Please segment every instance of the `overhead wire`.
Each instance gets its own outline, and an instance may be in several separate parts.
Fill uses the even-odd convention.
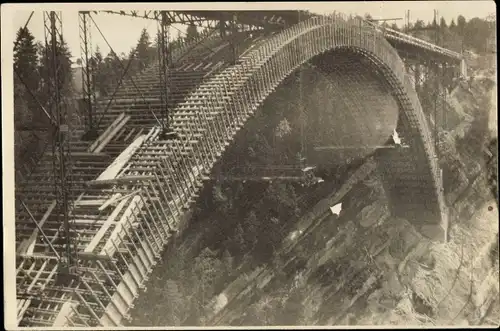
[[[129,75],[130,80],[144,102],[148,107],[148,109],[160,126],[162,125],[161,121],[160,121],[151,107],[150,103],[147,101],[144,95],[141,90],[137,86],[133,77]],[[118,56],[108,41],[95,21],[92,16],[89,15],[89,17],[92,21],[100,34],[101,35],[115,57],[123,70],[125,70],[125,66],[124,66],[122,61]]]
[[[127,75],[132,61],[129,60],[126,68],[124,68],[123,63],[118,57],[116,53],[111,46],[98,26],[95,21],[89,13],[90,18],[108,46],[112,52],[118,60],[121,66],[124,70],[122,75],[116,88],[107,104],[105,109],[102,113],[97,123],[96,127],[98,127],[102,121],[105,115],[110,108],[115,96],[123,82],[123,78]],[[162,122],[158,118],[152,109],[149,103],[146,101],[144,96],[135,83],[132,76],[128,75],[129,80],[130,79],[134,86],[141,96],[144,102],[147,104],[150,111],[155,118],[159,125],[162,126]],[[199,45],[202,46],[210,51],[215,54],[215,51],[209,47],[202,44],[203,40],[202,39],[191,47],[191,49]],[[187,33],[171,25],[169,25],[173,28],[183,34],[187,35]],[[214,27],[207,35],[208,36],[212,35],[216,30]],[[183,59],[181,58],[189,52],[185,52],[178,60]],[[152,23],[150,22],[146,28]]]
[[[213,27],[215,28],[209,28],[213,31],[208,32],[205,38],[203,38],[190,47],[189,51],[190,50],[193,49],[198,46],[200,45],[208,49],[214,54],[217,53],[211,49],[211,48],[207,46],[202,44],[203,41],[210,37],[216,32],[217,32],[217,27]],[[186,51],[176,60],[179,61],[185,57],[185,56],[190,52]],[[175,30],[176,29],[181,32],[184,33],[184,32],[172,26]]]
[[[98,128],[104,117],[107,113],[110,108],[116,94],[118,92],[124,81],[125,76],[127,75],[128,71],[131,66],[132,62],[132,56],[136,55],[136,50],[135,48],[133,53],[129,59],[127,66],[121,75],[119,81],[104,110],[99,118],[97,122],[96,128]],[[146,26],[146,29],[150,26],[151,22]],[[116,54],[113,50],[111,51]],[[95,20],[94,23],[95,25]]]
[[[133,55],[134,56],[137,51],[135,48],[133,54],[129,58],[129,62],[128,60],[127,66],[121,75],[118,83],[110,99],[107,104],[105,109],[102,113],[98,121],[97,122],[96,128],[98,128],[104,117],[110,108],[116,94],[124,81],[125,76],[127,75],[128,71],[131,66],[132,62],[132,57]],[[107,43],[110,48],[112,53],[116,55],[115,56],[119,61],[121,60],[117,57],[116,53],[111,47],[95,22],[89,14],[89,16],[92,20],[99,31]],[[146,27],[146,29],[151,25],[151,21]],[[128,76],[131,80],[132,79],[130,75]],[[123,69],[123,64],[122,67]]]
[[[97,122],[96,127],[97,128],[99,128],[99,126],[104,117],[110,108],[116,94],[119,90],[122,85],[124,78],[127,74],[132,62],[133,61],[129,60],[127,66],[122,74],[118,83],[106,106],[105,110],[102,113]]]
[[[200,45],[205,48],[207,49],[214,54],[216,53],[213,49],[205,45],[201,44],[201,41],[203,41],[202,39],[199,44]],[[187,36],[188,36],[187,32],[185,32],[179,29],[172,25],[170,26],[179,32]],[[215,31],[217,30],[217,26],[212,29]],[[213,31],[209,33],[213,33]]]

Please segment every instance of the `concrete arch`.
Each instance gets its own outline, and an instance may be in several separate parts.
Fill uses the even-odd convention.
[[[406,74],[404,64],[397,53],[381,34],[358,19],[350,19],[340,16],[315,18],[305,21],[269,38],[263,43],[240,58],[240,63],[230,67],[208,79],[198,90],[210,90],[199,110],[193,112],[193,116],[206,116],[206,112],[217,114],[206,124],[215,128],[215,122],[228,123],[235,126],[236,132],[284,79],[303,64],[318,56],[323,56],[329,52],[341,50],[347,54],[358,54],[368,61],[379,74],[382,80],[389,85],[400,109],[398,127],[411,146],[407,149],[397,149],[377,153],[384,179],[384,183],[391,199],[391,204],[396,215],[410,219],[424,234],[434,238],[442,238],[445,233],[446,224],[442,224],[445,213],[441,187],[440,173],[436,160],[429,129],[417,96],[410,79]],[[221,134],[230,139],[235,135],[226,128],[221,129]],[[205,160],[204,170],[209,171],[214,161]],[[211,143],[206,139],[198,139],[200,145]],[[197,97],[195,92],[186,100]],[[220,145],[220,153],[225,149],[225,145]]]

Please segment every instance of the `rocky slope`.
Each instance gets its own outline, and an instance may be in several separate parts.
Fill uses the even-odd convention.
[[[330,194],[313,201],[314,207],[302,213],[298,219],[290,219],[284,230],[282,245],[274,249],[275,255],[265,263],[257,263],[247,254],[240,256],[214,251],[213,240],[224,241],[225,228],[218,225],[217,213],[208,213],[214,206],[199,206],[204,222],[195,224],[165,253],[165,262],[153,272],[149,293],[140,297],[135,311],[133,325],[406,325],[422,326],[445,325],[498,325],[500,319],[498,257],[498,203],[491,187],[489,174],[493,150],[485,148],[496,133],[487,133],[489,115],[493,106],[491,96],[496,87],[495,80],[479,75],[470,86],[457,87],[447,98],[448,109],[459,120],[440,128],[439,155],[444,174],[445,196],[450,208],[449,240],[445,243],[434,243],[424,238],[404,219],[395,219],[389,215],[387,201],[380,180],[375,172],[350,171],[343,178],[364,178],[353,187],[332,185]],[[331,215],[328,207],[341,201],[343,205],[340,216]],[[247,196],[247,209],[257,204],[258,198]],[[266,232],[266,223],[274,220],[263,220],[261,233]],[[228,200],[220,200],[218,208],[226,204]]]

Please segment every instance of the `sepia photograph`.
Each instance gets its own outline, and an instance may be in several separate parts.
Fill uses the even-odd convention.
[[[459,327],[500,327],[496,5],[494,1],[442,1],[290,2],[193,3],[48,3],[2,4],[2,129],[5,329],[145,328],[228,327],[250,328]]]

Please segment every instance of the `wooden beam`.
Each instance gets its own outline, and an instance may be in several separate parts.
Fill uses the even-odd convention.
[[[78,304],[71,302],[73,301],[67,300],[62,306],[54,321],[52,326],[56,327],[61,326],[67,326],[67,324],[68,318],[71,318],[72,313],[73,315],[72,307],[75,308]]]
[[[17,250],[17,254],[24,254],[31,255],[33,252],[35,246],[39,231],[36,227],[29,238],[23,241]],[[53,200],[53,201],[49,206],[47,210],[39,223],[39,226],[42,227],[51,214],[53,210],[56,206],[56,200]]]
[[[140,193],[142,189],[138,189],[124,196],[120,193],[115,194],[115,195],[108,200],[107,200],[105,204],[104,204],[100,207],[99,208],[100,211],[106,208],[110,205],[122,201],[123,199],[127,199]]]
[[[120,171],[127,163],[136,151],[142,144],[145,141],[146,135],[141,135],[130,144],[101,174],[96,180],[112,179],[116,177]]]
[[[104,210],[105,209],[109,206],[117,201],[123,195],[120,193],[116,193],[108,199],[103,202],[98,209],[100,211]]]
[[[92,153],[97,148],[99,144],[101,144],[104,140],[109,134],[122,120],[125,116],[125,113],[121,113],[115,120],[94,142],[88,149],[88,152]]]
[[[31,303],[31,299],[26,299],[28,300],[22,299],[17,299],[17,318],[18,324],[20,323],[24,316],[24,314],[27,309]]]
[[[87,150],[87,152],[92,153],[102,142],[117,125],[122,121],[125,116],[125,113],[120,113],[122,114],[118,115],[115,119],[97,139],[91,144]]]
[[[108,154],[104,153],[100,153],[82,152],[72,152],[71,155],[73,157],[81,158],[90,157],[94,158],[97,157],[108,158],[112,157]],[[47,155],[51,156],[55,155],[50,151],[47,152]]]
[[[129,227],[129,222],[126,222],[128,218],[139,209],[142,208],[143,202],[139,195],[135,195],[132,199],[126,210],[123,213],[118,222],[117,222],[113,231],[109,237],[106,243],[101,251],[101,254],[105,254],[107,253],[112,257],[116,249],[113,243],[118,237],[118,233],[125,227]],[[127,202],[128,200],[122,200]]]
[[[136,182],[152,180],[155,177],[151,175],[138,175],[136,176],[126,176],[112,179],[102,180],[95,180],[87,181],[86,184],[88,186],[101,186],[116,185]]]
[[[88,252],[82,252],[78,254],[78,258],[87,261],[98,261],[113,262],[113,259],[111,258],[107,255],[96,254]]]
[[[128,115],[114,128],[113,129],[103,140],[96,148],[93,152],[96,153],[100,153],[109,142],[125,125],[130,119],[131,117],[132,116]]]
[[[107,201],[103,199],[97,199],[95,200],[82,200],[74,203],[75,206],[100,206]]]
[[[87,246],[84,251],[86,253],[94,252],[93,251],[103,237],[107,231],[108,229],[118,216],[121,211],[128,201],[128,199],[123,199],[113,211],[106,221],[100,228],[96,234],[94,236],[91,241]]]

